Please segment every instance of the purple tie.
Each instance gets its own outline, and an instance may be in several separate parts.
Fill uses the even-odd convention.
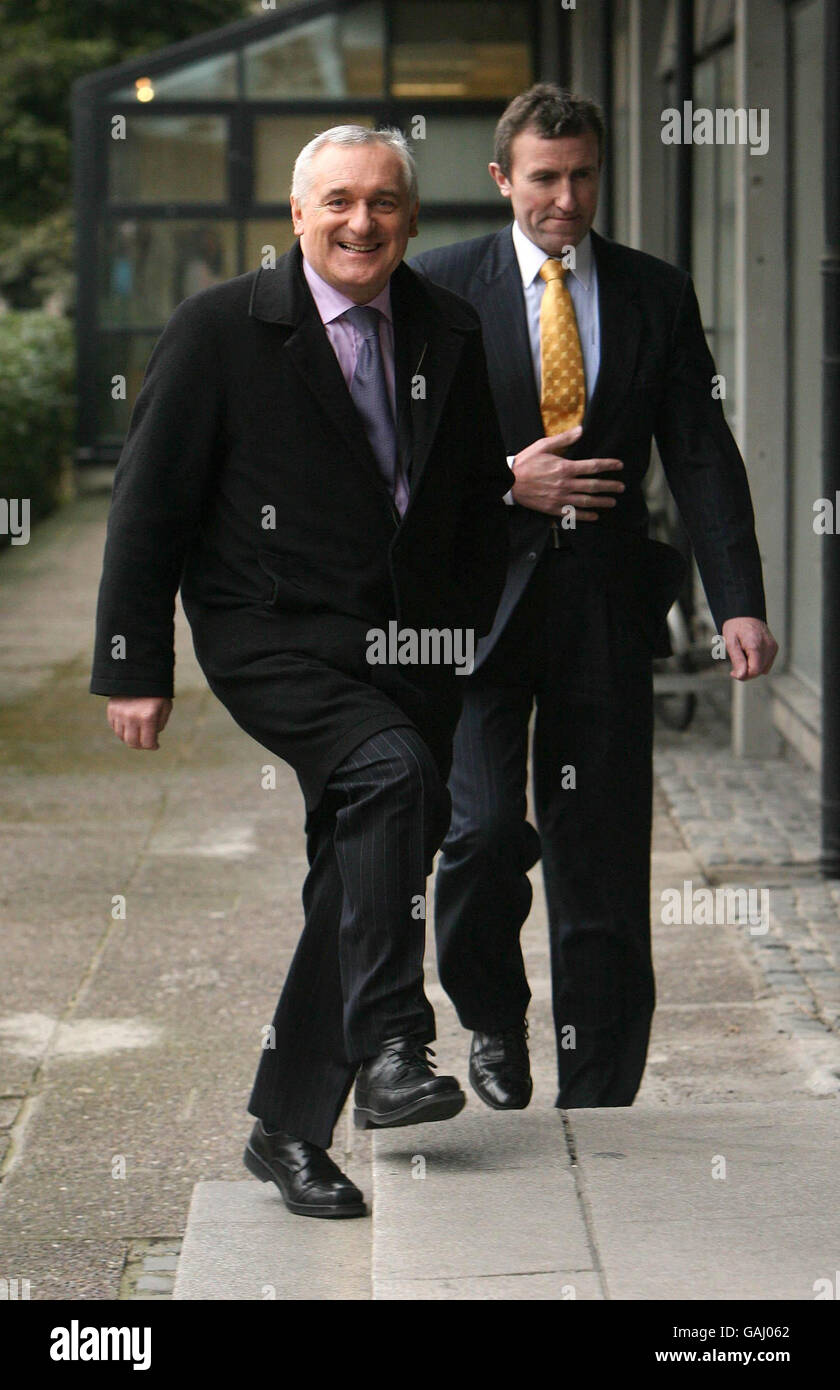
[[[350,390],[353,401],[362,418],[367,435],[383,477],[400,513],[404,512],[407,495],[398,461],[396,431],[388,394],[379,334],[380,310],[368,306],[357,306],[344,312],[343,317],[350,322],[362,337]]]

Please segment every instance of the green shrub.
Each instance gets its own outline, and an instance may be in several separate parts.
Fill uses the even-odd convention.
[[[50,512],[59,500],[63,474],[73,449],[73,335],[70,321],[35,310],[0,313],[0,498],[29,499],[32,522]],[[0,534],[0,544],[7,543],[9,538]]]

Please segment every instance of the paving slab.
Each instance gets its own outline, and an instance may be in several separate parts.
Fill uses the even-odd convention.
[[[376,1298],[380,1300],[413,1301],[550,1301],[600,1300],[603,1296],[598,1278],[592,1273],[577,1271],[566,1276],[564,1282],[558,1274],[525,1273],[518,1275],[496,1275],[427,1280],[393,1279],[382,1278],[378,1281]]]
[[[489,1112],[475,1102],[452,1122],[373,1133],[373,1248],[372,1281],[374,1299],[423,1298],[467,1300],[492,1296],[514,1300],[574,1297],[569,1291],[581,1280],[591,1297],[600,1295],[559,1113],[555,1111]]]
[[[815,1280],[834,1277],[840,1250],[840,1179],[836,1160],[840,1135],[840,1107],[833,1098],[773,1104],[706,1105],[668,1109],[640,1104],[630,1108],[568,1112],[580,1170],[582,1189],[609,1298],[631,1300],[748,1300],[813,1299]]]

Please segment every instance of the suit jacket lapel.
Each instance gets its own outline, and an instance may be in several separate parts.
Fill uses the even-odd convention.
[[[498,234],[475,273],[470,297],[482,313],[488,366],[500,417],[516,422],[515,436],[505,440],[510,450],[518,450],[542,436],[544,430],[534,375],[521,276],[509,227]],[[591,232],[598,282],[600,337],[600,364],[595,390],[586,410],[581,438],[568,453],[583,458],[619,406],[633,376],[639,346],[641,318],[633,284],[618,265],[610,242]]]
[[[641,315],[632,283],[616,264],[610,243],[593,231],[591,235],[597,273],[600,329],[600,364],[595,391],[588,405],[583,423],[583,433],[571,453],[578,457],[587,457],[587,450],[621,404],[634,373],[641,330]]]
[[[539,401],[534,375],[521,275],[509,227],[502,230],[490,245],[487,255],[476,271],[470,298],[482,315],[488,367],[500,418],[516,421],[516,437],[506,439],[506,446],[516,452],[543,434]]]

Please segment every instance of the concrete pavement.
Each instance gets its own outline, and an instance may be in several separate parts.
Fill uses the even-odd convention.
[[[240,732],[206,689],[179,615],[176,707],[157,754],[131,753],[110,735],[102,701],[86,691],[107,496],[85,496],[0,556],[2,955],[0,986],[0,1277],[30,1280],[31,1298],[167,1298],[202,1299],[814,1298],[813,1283],[836,1270],[840,1239],[835,1162],[840,1064],[837,888],[815,876],[816,828],[808,813],[814,778],[792,764],[732,765],[721,742],[726,679],[689,736],[664,733],[659,745],[653,891],[659,1002],[646,1078],[636,1106],[623,1111],[556,1112],[544,910],[539,879],[524,944],[534,999],[530,1015],[535,1094],[528,1112],[497,1116],[472,1096],[456,1121],[368,1137],[341,1120],[335,1154],[373,1202],[371,1219],[337,1224],[290,1217],[274,1191],[245,1176],[240,1153],[250,1124],[245,1108],[260,1044],[299,931],[304,854],[300,797],[293,774],[278,763],[275,789],[262,786],[270,755]],[[771,887],[769,930],[753,935],[745,926],[658,923],[662,892],[685,883]],[[428,960],[429,991],[438,1013],[437,1062],[465,1080],[467,1042]],[[748,852],[708,848],[728,819],[743,845],[747,812],[777,821],[764,859],[760,816]]]

